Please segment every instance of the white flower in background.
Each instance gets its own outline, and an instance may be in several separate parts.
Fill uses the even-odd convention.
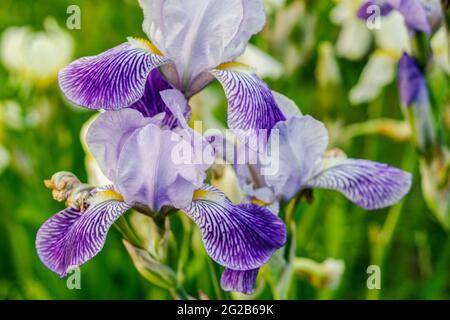
[[[351,60],[358,60],[365,56],[370,48],[372,37],[371,31],[368,29],[363,21],[357,17],[356,12],[364,1],[358,0],[334,0],[337,4],[332,11],[330,17],[331,20],[334,24],[342,26],[337,42],[336,47],[338,56]]]
[[[1,37],[0,46],[1,59],[5,67],[13,74],[23,80],[29,81],[38,85],[44,85],[56,79],[59,70],[71,61],[74,47],[72,38],[67,32],[60,28],[54,18],[47,18],[44,22],[44,26],[45,30],[39,31],[34,31],[28,26],[6,28]]]
[[[325,260],[322,264],[324,270],[326,281],[326,287],[331,289],[335,289],[338,288],[342,278],[342,276],[345,270],[345,264],[343,260],[339,260],[330,258]]]
[[[323,88],[329,85],[338,85],[341,81],[341,75],[339,67],[335,57],[335,51],[333,45],[329,42],[322,42],[319,46],[318,52],[319,56],[317,65],[316,70],[316,77],[319,85]]]
[[[19,130],[23,129],[23,120],[21,108],[18,102],[13,100],[8,100],[0,102],[0,123],[11,129]]]
[[[448,41],[448,34],[446,28],[442,27],[433,37],[431,41],[431,46],[434,54],[434,58],[437,66],[443,70],[448,74],[450,74],[450,55]]]
[[[395,78],[398,62],[403,52],[411,52],[410,41],[407,28],[404,23],[404,19],[399,12],[393,12],[389,15],[381,18],[380,29],[375,29],[374,33],[376,49],[371,55],[367,64],[362,72],[358,83],[354,86],[350,92],[349,98],[352,104],[360,104],[369,102],[375,99],[381,93],[385,86],[392,82]],[[364,26],[363,28],[368,29]]]
[[[254,68],[257,74],[263,78],[268,78],[277,79],[285,74],[285,69],[283,65],[271,56],[253,45],[249,44],[243,54],[238,60],[240,62],[248,65]]]
[[[267,13],[267,14],[271,14],[271,13],[279,8],[283,7],[285,4],[286,0],[264,0],[264,6]]]

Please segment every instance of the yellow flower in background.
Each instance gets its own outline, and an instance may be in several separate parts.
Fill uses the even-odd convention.
[[[57,76],[59,70],[70,62],[72,58],[74,45],[73,40],[69,33],[60,28],[54,18],[50,17],[45,19],[44,24],[44,30],[38,31],[33,31],[29,26],[13,27],[8,28],[2,33],[0,44],[0,51],[2,63],[11,74],[22,80],[38,86],[45,86],[56,80]]]

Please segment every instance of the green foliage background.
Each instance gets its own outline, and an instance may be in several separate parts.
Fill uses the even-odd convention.
[[[289,37],[303,59],[302,65],[289,75],[275,81],[267,80],[272,88],[290,97],[307,113],[325,122],[330,130],[332,146],[342,148],[350,157],[365,158],[387,163],[414,172],[413,188],[403,202],[389,209],[370,212],[366,212],[353,205],[337,192],[316,191],[314,204],[301,203],[295,213],[297,229],[297,256],[306,257],[319,261],[331,257],[345,260],[346,269],[341,284],[336,290],[315,288],[305,278],[295,278],[289,295],[289,299],[361,299],[374,298],[397,299],[450,299],[450,237],[435,220],[425,205],[421,191],[417,156],[411,143],[393,141],[377,135],[355,137],[350,141],[340,141],[339,136],[345,126],[381,117],[402,119],[396,85],[389,85],[378,99],[368,105],[351,106],[347,98],[350,88],[355,84],[366,61],[352,62],[342,59],[338,60],[342,75],[342,84],[332,91],[325,91],[318,86],[315,73],[318,56],[318,45],[325,40],[335,44],[339,29],[329,21],[329,13],[334,3],[327,0],[313,1],[309,25],[301,21]],[[85,179],[84,153],[79,140],[80,127],[94,113],[68,106],[55,83],[44,92],[38,91],[22,92],[12,84],[7,70],[0,66],[0,100],[19,100],[24,112],[32,107],[35,96],[44,95],[50,100],[51,112],[48,121],[32,129],[19,131],[0,125],[0,141],[12,155],[11,165],[0,176],[0,299],[170,299],[170,293],[147,282],[138,274],[122,244],[120,235],[115,229],[110,232],[104,250],[94,259],[82,267],[82,290],[68,290],[65,281],[45,268],[39,261],[34,246],[35,236],[40,224],[64,206],[52,200],[49,192],[41,182],[57,171],[65,170],[75,172],[80,178]],[[67,18],[66,9],[71,3],[80,6],[82,15],[82,29],[69,31],[76,43],[75,57],[97,54],[124,41],[126,36],[145,36],[141,29],[142,13],[136,1],[64,0],[57,1],[1,0],[0,5],[0,32],[10,26],[29,25],[39,30],[45,17],[53,15],[63,27]],[[209,263],[203,248],[194,241],[189,248],[187,263],[183,266],[185,274],[185,289],[196,298],[200,290],[213,299],[221,296],[214,287],[214,280],[220,272],[219,268]],[[378,263],[382,269],[382,290],[374,292],[366,289],[367,266]],[[264,32],[251,41],[283,63],[282,49],[273,47]],[[180,225],[179,218],[174,215],[172,223],[175,235]],[[219,119],[224,117],[226,102],[223,98]],[[273,298],[267,290],[261,298]],[[273,22],[269,19],[266,29],[273,27]]]

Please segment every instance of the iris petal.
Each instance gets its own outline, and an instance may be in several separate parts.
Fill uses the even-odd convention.
[[[363,208],[369,210],[380,209],[394,204],[406,195],[410,189],[412,179],[411,174],[396,168],[391,167],[385,164],[364,160],[360,160],[340,158],[330,160],[331,162],[319,173],[312,178],[306,185],[306,187],[313,188],[319,188],[336,190],[342,193],[351,201]]]
[[[271,91],[266,84],[257,75],[250,71],[240,68],[237,69],[232,66],[224,68],[211,70],[211,73],[217,78],[224,88],[228,102],[228,125],[237,135],[240,139],[245,140],[249,135],[261,132],[258,130],[265,130],[269,135],[271,129],[280,121],[286,120],[278,106]]]
[[[284,245],[286,238],[286,228],[282,221],[266,208],[251,204],[233,205],[223,193],[212,187],[206,186],[194,194],[194,199],[191,205],[183,210],[199,226],[205,247],[211,258],[221,265],[234,270],[249,270],[258,268],[267,262],[275,251]]]
[[[36,246],[38,254],[41,260],[48,268],[61,276],[65,276],[70,268],[75,266],[79,266],[91,259],[100,252],[104,245],[109,228],[113,223],[129,209],[129,206],[118,200],[107,200],[91,206],[83,213],[70,208],[61,211],[45,222],[38,232],[36,242]]]
[[[229,291],[240,292],[249,295],[254,293],[256,285],[256,278],[260,268],[249,270],[243,271],[239,271],[226,268],[222,274],[221,281],[221,286],[225,291]]]
[[[99,55],[90,57],[85,57],[78,59],[62,70],[59,75],[59,84],[63,92],[69,100],[78,105],[93,109],[100,109],[115,110],[130,106],[137,101],[143,96],[147,78],[151,70],[169,62],[167,58],[152,53],[148,50],[134,46],[128,42],[111,49]]]

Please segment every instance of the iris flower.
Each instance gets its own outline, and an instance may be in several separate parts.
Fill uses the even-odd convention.
[[[227,287],[237,291],[250,292],[241,286],[235,275],[247,270],[253,270],[265,264],[276,250],[285,244],[286,238],[285,224],[266,208],[252,204],[233,205],[224,194],[215,188],[204,184],[206,173],[211,164],[207,159],[213,159],[212,148],[206,140],[187,126],[185,116],[188,106],[184,96],[174,89],[160,91],[161,102],[168,109],[152,117],[145,116],[145,112],[129,109],[103,112],[90,127],[87,134],[87,143],[105,175],[114,184],[90,189],[84,195],[79,205],[72,205],[58,213],[44,223],[38,232],[36,245],[39,257],[47,267],[61,276],[65,276],[70,268],[79,266],[95,256],[103,248],[109,227],[128,210],[134,208],[141,212],[171,212],[175,209],[180,209],[194,221],[200,229],[206,250],[213,260],[225,267],[222,281]],[[71,185],[70,181],[58,178],[51,181],[55,195],[60,195]],[[176,158],[180,150],[190,155],[187,162],[185,158]]]
[[[379,7],[381,16],[385,16],[395,10],[401,13],[405,17],[405,22],[410,30],[430,34],[437,29],[440,25],[443,17],[442,13],[441,0],[368,0],[363,4],[358,12],[360,18],[365,20],[371,17],[373,13],[370,9],[371,6],[375,5]]]
[[[59,79],[60,87],[68,99],[78,105],[93,109],[117,110],[141,103],[144,99],[151,99],[156,95],[152,91],[153,78],[160,72],[171,87],[178,89],[188,98],[202,89],[216,78],[224,88],[228,103],[228,126],[243,138],[249,130],[270,130],[279,121],[284,120],[283,116],[276,106],[273,96],[265,83],[249,68],[234,61],[243,53],[251,36],[261,30],[265,22],[265,16],[262,0],[183,0],[139,0],[144,13],[143,29],[149,39],[128,38],[128,41],[96,56],[82,58],[74,62],[60,72]]]
[[[379,209],[395,204],[405,196],[411,187],[411,174],[384,164],[367,160],[346,158],[341,152],[326,152],[328,145],[328,134],[324,125],[319,121],[309,116],[303,116],[293,102],[281,96],[277,100],[286,116],[287,120],[279,123],[274,129],[278,131],[279,157],[278,164],[279,168],[276,174],[263,174],[264,165],[260,163],[255,164],[236,164],[236,171],[242,187],[248,196],[267,203],[286,202],[293,198],[305,190],[317,188],[335,190],[340,192],[350,200],[359,206],[367,210]],[[267,150],[271,150],[272,139]],[[267,154],[268,159],[272,156]]]

